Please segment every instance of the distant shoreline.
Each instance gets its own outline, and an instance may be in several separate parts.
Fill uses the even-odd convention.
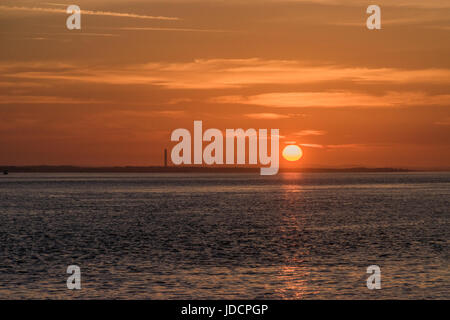
[[[254,167],[177,167],[171,166],[167,167],[155,166],[127,166],[105,167],[92,167],[70,166],[0,166],[0,170],[10,173],[98,173],[257,173],[261,169]],[[406,172],[429,171],[448,171],[446,170],[415,170],[400,168],[377,168],[355,167],[350,167],[346,168],[280,168],[280,172],[299,172],[312,173],[355,172]]]

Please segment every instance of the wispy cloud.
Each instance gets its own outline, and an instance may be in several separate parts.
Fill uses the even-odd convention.
[[[81,13],[84,15],[107,16],[116,17],[120,17],[140,19],[159,20],[179,20],[179,17],[157,16],[143,15],[139,14],[129,13],[111,12],[107,11],[101,11],[85,10],[81,7]],[[0,5],[0,11],[19,11],[51,13],[62,13],[66,14],[66,9],[52,8],[34,7],[12,6],[8,6]]]
[[[81,32],[71,32],[70,34],[66,33],[37,33],[34,35],[43,35],[51,37],[58,36],[63,36],[66,38],[69,36],[78,36],[97,37],[118,37],[119,35],[120,34],[104,33],[99,33]]]
[[[421,8],[434,8],[438,9],[443,8],[450,8],[450,4],[445,0],[429,0],[425,1],[421,0],[398,0],[394,1],[388,0],[377,0],[376,4],[381,6],[390,7],[398,7]],[[289,0],[287,1],[294,2],[313,4],[332,5],[347,6],[362,6],[362,0]],[[274,1],[279,1],[277,0],[271,0]]]
[[[382,19],[382,27],[387,25],[391,26],[400,25],[416,25],[420,24],[425,28],[443,28],[440,24],[444,23],[448,23],[449,19],[448,17],[443,18],[437,15],[419,16],[414,15],[410,17],[399,17],[395,19]],[[366,21],[358,21],[340,21],[330,22],[329,25],[344,26],[351,26],[366,27]]]
[[[390,92],[381,96],[345,91],[347,92],[299,92],[277,93],[270,93],[251,96],[226,96],[218,97],[213,100],[217,103],[258,105],[269,107],[292,108],[302,108],[315,107],[330,108],[353,107],[395,107],[425,105],[450,105],[450,95],[429,95],[419,92]]]
[[[299,144],[301,147],[312,148],[329,150],[344,149],[357,149],[366,148],[370,147],[368,145],[360,144],[332,144],[324,145],[320,144],[302,143],[304,144]]]
[[[332,145],[326,145],[326,148],[329,149],[357,149],[366,148],[369,146],[362,144],[336,144]]]
[[[414,87],[418,84],[423,84],[424,90],[435,84],[441,85],[450,85],[450,69],[434,69],[408,70],[388,68],[354,68],[335,66],[326,66],[312,67],[296,61],[274,60],[256,59],[214,59],[172,63],[167,62],[154,62],[145,64],[108,67],[104,66],[95,67],[56,62],[0,63],[0,82],[6,83],[37,82],[49,85],[61,83],[61,81],[87,84],[96,83],[108,85],[146,85],[176,90],[185,90],[242,89],[264,85],[268,85],[263,93],[251,95],[228,95],[213,97],[206,97],[201,101],[215,104],[234,104],[251,105],[278,108],[345,108],[398,107],[421,106],[450,106],[450,94],[439,94],[412,90],[409,86]],[[283,92],[289,86],[302,84],[320,85],[321,91],[291,92]],[[246,117],[256,119],[281,119],[287,115],[280,116],[278,112],[272,113],[248,113]],[[326,81],[352,83],[341,90],[327,90]],[[169,104],[183,103],[193,101],[182,96],[174,100],[170,100]],[[398,85],[396,91],[379,90],[381,84],[386,88],[394,84]],[[372,85],[378,86],[377,90],[369,89]]]
[[[55,70],[54,66],[50,63],[40,68],[29,69],[26,71],[16,72],[10,67],[8,75],[20,78],[76,81],[90,83],[121,84],[144,84],[161,86],[171,89],[218,89],[243,88],[254,85],[274,84],[272,85],[314,84],[342,81],[358,84],[412,84],[423,83],[428,85],[433,84],[450,84],[450,69],[431,69],[409,70],[390,68],[354,68],[331,65],[315,67],[296,61],[255,59],[214,59],[175,63],[155,62],[139,65],[131,65],[112,68],[100,67],[84,67],[79,65],[61,70]],[[351,95],[349,98],[356,103],[368,99],[364,104],[373,103],[372,97]],[[276,98],[281,98],[288,101],[296,98],[294,94],[277,94]],[[328,99],[336,99],[348,98],[338,93],[328,94]],[[233,98],[236,102],[245,103],[246,97]],[[261,97],[256,96],[246,100],[253,103]],[[324,97],[310,92],[309,97]],[[263,100],[267,101],[272,96],[265,96]]]
[[[251,113],[249,114],[245,114],[246,117],[254,119],[266,120],[267,119],[280,119],[289,118],[289,116],[288,115],[273,113]]]
[[[205,29],[185,28],[173,28],[153,27],[122,27],[120,28],[116,28],[117,30],[130,31],[162,31],[183,32],[198,32],[213,33],[217,33],[234,32],[232,31],[223,30],[209,29]]]
[[[184,116],[186,114],[185,111],[181,110],[165,110],[163,111],[156,111],[155,114],[158,115],[165,117],[169,117],[172,118]]]
[[[325,147],[324,146],[320,144],[300,144],[300,146],[310,148],[317,148],[321,149]]]
[[[324,135],[328,132],[321,130],[304,130],[297,132],[293,133],[293,135],[300,136],[317,136]]]
[[[70,98],[55,96],[41,96],[19,95],[11,95],[9,96],[0,96],[0,104],[84,104],[103,103],[107,103],[107,101],[91,100],[87,100]]]

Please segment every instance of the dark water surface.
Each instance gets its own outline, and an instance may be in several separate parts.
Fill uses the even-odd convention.
[[[169,299],[192,298],[196,299],[259,298],[267,299],[380,298],[450,298],[449,244],[450,236],[450,173],[326,173],[304,174],[288,173],[269,178],[248,174],[14,174],[0,177],[0,299],[19,298],[72,298]],[[66,289],[66,267],[73,264],[80,266],[82,273],[82,291],[73,291]],[[382,289],[370,291],[366,286],[366,268],[372,264],[381,266]]]

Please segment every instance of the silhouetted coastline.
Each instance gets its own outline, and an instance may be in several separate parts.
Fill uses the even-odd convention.
[[[12,173],[16,172],[19,173],[46,173],[44,172],[53,173],[260,173],[260,167],[193,167],[181,166],[177,167],[145,166],[128,166],[106,167],[92,167],[70,166],[1,166],[2,170]],[[400,168],[377,168],[355,167],[347,168],[280,168],[280,172],[306,172],[313,173],[352,172],[412,172],[416,170]]]

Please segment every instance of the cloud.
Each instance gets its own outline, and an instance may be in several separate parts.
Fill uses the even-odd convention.
[[[300,144],[300,146],[310,148],[324,148],[324,146],[320,144]]]
[[[80,104],[107,103],[107,101],[93,100],[84,100],[80,99],[68,98],[56,96],[42,96],[20,95],[10,95],[8,96],[0,96],[0,104]]]
[[[263,120],[268,119],[277,119],[290,118],[288,117],[290,116],[281,114],[273,113],[252,113],[250,114],[245,114],[246,117],[254,119],[259,119]]]
[[[437,9],[446,8],[450,8],[449,2],[445,0],[425,0],[427,1],[419,0],[398,0],[394,1],[390,0],[379,0],[375,3],[381,7],[398,7],[421,8],[433,8]],[[360,0],[286,0],[286,2],[294,2],[310,4],[332,5],[343,6],[362,6],[365,4]],[[274,1],[280,1],[278,0],[271,0]],[[369,4],[366,3],[368,7]]]
[[[357,149],[366,148],[369,146],[362,144],[337,144],[333,145],[326,145],[326,148],[329,149]]]
[[[180,20],[176,17],[158,16],[141,15],[130,13],[124,13],[104,11],[99,11],[85,10],[81,7],[81,14],[84,15],[107,16],[116,17],[120,17],[140,19],[159,20]],[[50,8],[34,7],[30,7],[8,6],[0,5],[0,11],[19,11],[51,13],[62,13],[67,14],[66,9]]]
[[[326,149],[330,150],[341,149],[357,149],[366,148],[369,146],[362,144],[331,144],[327,145],[317,144],[312,144],[306,143],[304,144],[300,144],[300,146],[308,148]]]
[[[155,114],[165,117],[167,117],[174,118],[183,116],[186,114],[185,111],[181,110],[166,110],[162,111],[156,111]]]
[[[116,28],[117,30],[130,31],[164,31],[185,32],[200,32],[213,33],[217,33],[234,32],[232,31],[223,30],[209,29],[205,29],[185,28],[171,28],[151,27],[122,27],[120,28]]]
[[[432,15],[429,14],[428,16],[420,16],[402,17],[398,17],[394,19],[382,19],[382,26],[389,25],[417,25],[419,24],[424,25],[425,28],[446,28],[438,24],[442,23],[446,23],[448,20],[447,16],[443,18],[436,14]],[[347,26],[366,27],[366,21],[342,21],[330,22],[329,25],[343,26]]]
[[[356,84],[450,84],[450,69],[431,69],[409,70],[390,68],[355,68],[332,65],[313,67],[297,61],[287,60],[269,60],[254,58],[252,59],[201,59],[188,62],[154,62],[146,64],[111,67],[98,67],[75,65],[62,69],[57,69],[53,63],[41,63],[39,67],[16,70],[11,66],[0,65],[0,68],[8,69],[8,76],[27,79],[54,80],[63,80],[90,83],[121,84],[145,84],[165,87],[171,89],[195,89],[200,90],[244,88],[257,85],[269,85],[317,84],[332,81],[344,81]],[[244,98],[233,98],[244,103]],[[339,98],[339,93],[335,93],[333,98]],[[280,98],[289,99],[286,94]],[[363,95],[357,99],[367,99]],[[265,99],[271,97],[266,95]]]
[[[315,136],[324,135],[328,132],[321,130],[302,130],[302,131],[294,133],[293,134],[293,135],[300,136]]]
[[[111,66],[91,66],[75,65],[59,62],[0,63],[0,83],[28,83],[32,82],[50,85],[55,85],[63,81],[67,83],[76,82],[87,84],[96,83],[110,85],[147,85],[161,87],[173,90],[187,89],[196,90],[231,89],[248,88],[252,86],[269,85],[268,90],[272,90],[275,85],[279,91],[283,86],[306,84],[320,84],[326,81],[341,81],[353,83],[351,89],[297,92],[272,92],[250,95],[229,95],[205,98],[209,103],[253,105],[277,108],[361,108],[384,107],[433,106],[450,106],[450,94],[433,94],[417,91],[411,91],[403,85],[423,84],[425,88],[433,84],[450,85],[450,69],[432,69],[410,70],[387,68],[353,68],[337,66],[326,66],[312,67],[296,61],[254,59],[218,59],[196,60],[189,62],[155,62],[137,65]],[[382,94],[368,93],[368,86],[382,84],[386,86],[400,83],[405,91],[389,91]],[[294,116],[290,114],[267,113],[248,113],[247,117],[255,119],[280,119]],[[190,102],[182,97],[168,102],[172,103]],[[356,91],[356,84],[361,84],[364,92]],[[31,101],[30,97],[20,101]]]
[[[70,34],[66,33],[35,33],[34,35],[40,36],[43,35],[52,37],[53,36],[57,36],[62,35],[66,37],[71,36],[83,36],[102,37],[118,37],[119,35],[120,34],[102,33],[98,33],[80,32],[71,32]],[[45,39],[49,39],[51,38],[47,38]]]
[[[189,98],[172,98],[174,99],[170,99],[167,103],[167,104],[174,105],[184,103],[190,103],[194,101],[193,99]]]
[[[277,93],[270,93],[251,96],[225,96],[214,98],[214,101],[218,103],[259,105],[269,107],[292,108],[329,108],[352,107],[398,107],[424,105],[450,105],[450,95],[436,95],[432,96],[419,92],[390,92],[381,96],[372,95],[347,91],[341,92],[299,92]]]

